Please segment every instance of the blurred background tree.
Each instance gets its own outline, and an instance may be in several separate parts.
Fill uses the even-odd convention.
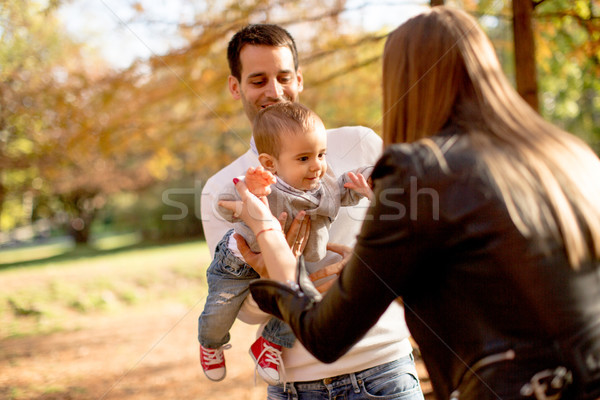
[[[135,94],[132,83],[112,73],[103,61],[92,54],[83,54],[81,45],[73,42],[64,33],[54,15],[56,5],[51,3],[43,7],[38,2],[28,1],[3,3],[1,10],[2,14],[1,78],[0,145],[1,160],[2,230],[40,220],[55,220],[63,224],[77,243],[86,243],[97,210],[103,207],[108,196],[124,190],[138,190],[151,184],[152,180],[144,164],[151,155],[141,155],[138,148],[128,146],[120,140],[129,129],[136,132],[127,116],[135,113],[131,99]]]
[[[504,69],[516,84],[515,57],[515,48],[522,44],[518,41],[514,42],[512,25],[513,13],[513,2],[528,3],[532,10],[532,27],[535,49],[531,54],[535,61],[537,76],[539,111],[545,118],[586,140],[596,151],[600,153],[600,2],[596,0],[464,0],[453,2],[479,18],[480,22],[493,41]]]
[[[306,83],[301,100],[321,114],[327,126],[362,125],[381,131],[381,54],[386,35],[409,15],[398,15],[398,23],[369,28],[359,20],[347,18],[350,12],[359,13],[380,1],[290,0],[201,1],[181,0],[194,10],[178,20],[168,21],[150,12],[151,1],[127,1],[131,16],[119,21],[124,30],[142,26],[149,31],[171,23],[176,41],[165,51],[151,51],[149,57],[137,59],[124,67],[114,68],[88,45],[69,34],[59,16],[63,7],[90,0],[20,0],[0,3],[0,231],[0,245],[21,228],[39,234],[54,229],[58,234],[68,232],[76,243],[87,243],[91,236],[107,231],[140,231],[146,239],[166,239],[201,235],[199,207],[202,182],[249,148],[250,129],[239,103],[232,101],[227,90],[226,44],[235,31],[248,23],[267,22],[283,25],[297,40]],[[599,66],[600,44],[598,0],[532,0],[540,113],[597,147],[600,136]],[[448,5],[462,8],[475,15],[493,40],[506,72],[515,79],[511,0],[447,0]],[[430,1],[405,1],[419,8],[430,6]]]

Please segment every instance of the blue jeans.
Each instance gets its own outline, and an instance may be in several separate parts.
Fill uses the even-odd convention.
[[[249,293],[249,284],[252,280],[260,278],[258,274],[246,263],[231,252],[228,247],[229,238],[234,233],[231,229],[217,245],[213,260],[207,271],[208,293],[204,309],[198,320],[198,339],[201,345],[208,348],[218,348],[230,341],[229,332],[236,318],[240,308]],[[293,346],[295,338],[290,326],[273,317],[267,324],[263,330],[262,336],[267,340],[278,345],[289,348]]]
[[[268,387],[268,400],[342,400],[382,399],[423,400],[424,396],[421,390],[412,354],[394,361],[358,372],[310,382],[294,382],[285,384],[285,391],[283,385],[273,386]]]

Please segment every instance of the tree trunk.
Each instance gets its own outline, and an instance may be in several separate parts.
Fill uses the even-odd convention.
[[[59,196],[65,210],[69,216],[68,226],[66,227],[69,234],[73,239],[76,244],[88,244],[90,237],[91,227],[96,215],[96,209],[93,204],[93,200],[97,193],[81,192],[77,192]]]
[[[81,222],[81,219],[77,218],[72,220],[69,226],[69,231],[68,229],[69,234],[74,241],[78,245],[86,245],[89,243],[90,233],[90,226],[87,224]]]
[[[79,210],[78,214],[70,219],[68,229],[69,234],[77,245],[88,244],[89,242],[91,230],[91,226],[94,220],[96,214],[95,211],[83,210]]]
[[[535,46],[532,26],[533,16],[533,4],[532,0],[512,0],[513,14],[513,23],[515,58],[515,64],[516,84],[518,92],[532,108],[539,112],[537,76],[535,58]]]

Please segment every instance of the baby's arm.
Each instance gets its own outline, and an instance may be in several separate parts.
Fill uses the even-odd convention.
[[[261,165],[255,168],[251,167],[247,170],[244,181],[249,191],[253,194],[258,197],[270,195],[271,191],[270,185],[275,183],[275,177],[270,172],[265,170]]]
[[[346,182],[344,185],[345,188],[351,189],[365,197],[372,201],[374,195],[370,184],[371,178],[365,179],[363,175],[359,173],[348,172],[347,175],[351,182]]]

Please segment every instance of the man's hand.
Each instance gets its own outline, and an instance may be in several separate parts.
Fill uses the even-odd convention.
[[[332,251],[342,256],[342,260],[327,266],[309,275],[309,278],[314,282],[321,279],[332,276],[336,276],[334,278],[329,280],[316,288],[321,293],[326,292],[336,281],[342,270],[349,261],[352,254],[352,250],[350,247],[331,243],[327,245],[327,249]]]
[[[245,260],[247,264],[248,264],[259,274],[261,278],[269,278],[268,272],[261,253],[254,253],[250,248],[244,238],[236,232],[233,236],[237,243],[237,246]]]
[[[310,229],[311,221],[310,217],[306,215],[305,211],[300,211],[296,216],[292,222],[289,229],[286,233],[286,237],[288,244],[292,250],[293,254],[297,258],[302,254],[308,242],[308,239],[310,235]],[[284,212],[278,218],[283,229],[288,214]]]
[[[289,229],[286,233],[286,239],[293,253],[296,258],[300,256],[304,250],[310,233],[310,218],[303,210],[295,216]],[[238,234],[234,234],[234,238],[241,253],[247,263],[259,274],[261,278],[269,278],[269,276],[261,253],[253,253],[242,236]],[[283,211],[278,218],[283,230],[288,215]]]

